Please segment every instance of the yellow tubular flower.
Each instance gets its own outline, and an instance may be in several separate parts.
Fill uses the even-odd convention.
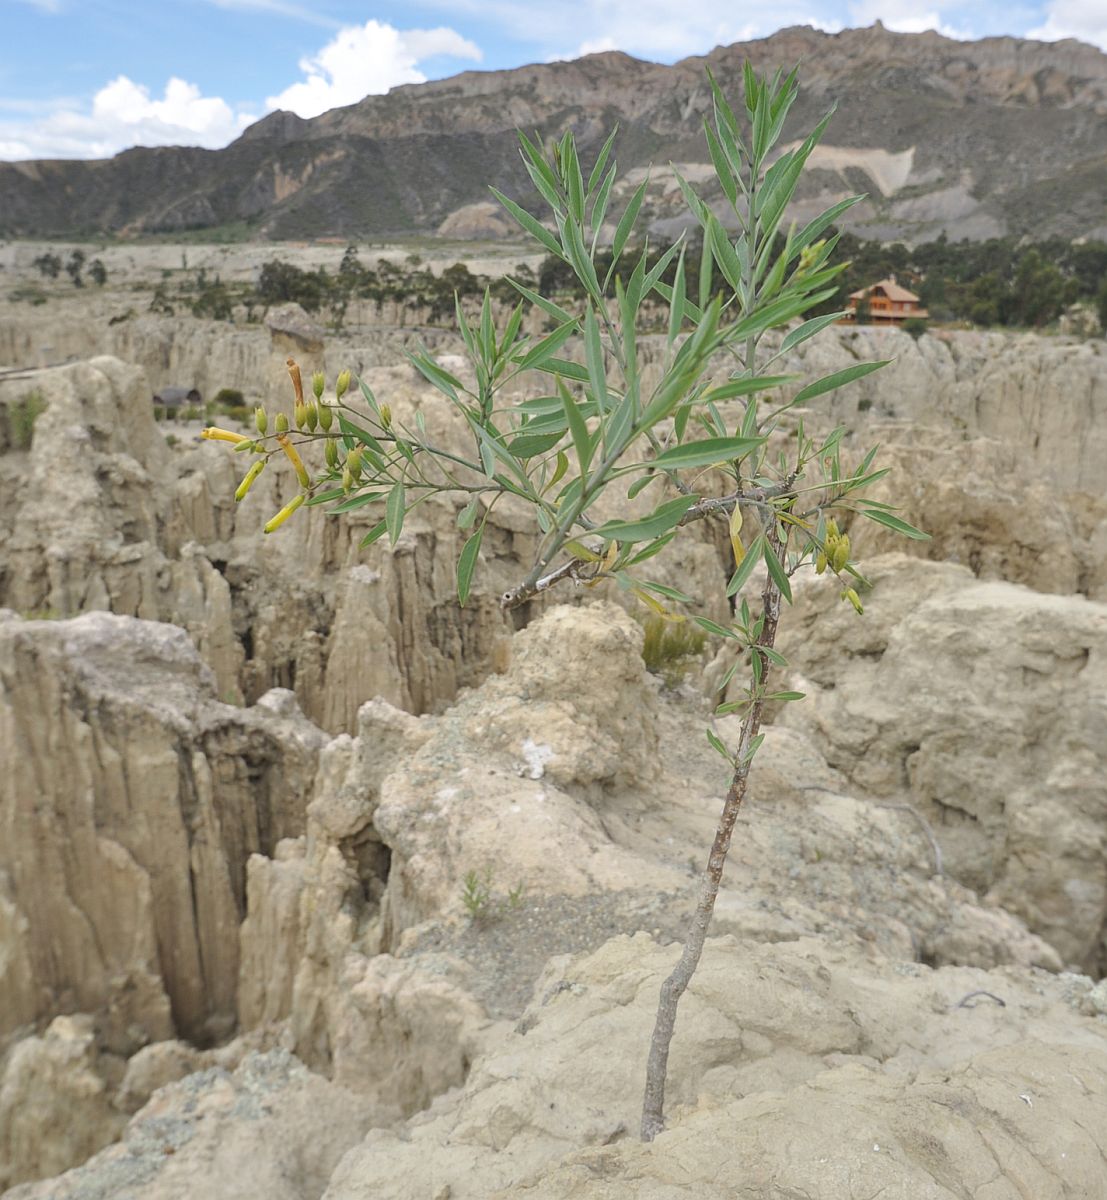
[[[264,468],[266,464],[266,460],[262,459],[257,461],[252,465],[236,490],[235,495],[236,501],[240,501],[245,497],[253,483]]]
[[[201,438],[212,440],[219,440],[234,443],[240,443],[248,440],[247,436],[217,427],[207,427],[201,431]]]
[[[278,443],[294,467],[300,484],[304,487],[310,486],[310,476],[295,447],[286,435],[280,434],[277,438]]]
[[[281,509],[264,527],[263,532],[267,534],[272,533],[288,520],[291,515],[304,503],[306,498],[304,494],[300,493]]]

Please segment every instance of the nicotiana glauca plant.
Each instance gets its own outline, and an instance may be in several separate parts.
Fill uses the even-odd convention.
[[[435,445],[420,414],[405,423],[361,381],[359,405],[349,404],[350,373],[340,375],[331,401],[321,374],[312,379],[314,399],[305,399],[298,368],[289,360],[295,395],[292,417],[257,412],[257,438],[210,428],[205,436],[239,443],[236,449],[256,456],[236,494],[241,499],[273,454],[288,456],[301,489],[264,527],[271,534],[302,505],[328,504],[336,514],[373,504],[383,511],[361,545],[387,535],[395,544],[409,512],[432,496],[450,492],[465,499],[457,523],[467,535],[456,568],[459,600],[468,600],[485,527],[498,501],[510,494],[529,505],[541,535],[533,563],[500,602],[510,609],[567,580],[592,584],[609,579],[673,620],[669,605],[692,603],[679,589],[649,580],[648,561],[700,520],[727,521],[735,566],[726,589],[734,616],[727,625],[696,616],[701,627],[737,652],[726,685],[742,670],[744,685],[717,711],[741,716],[737,745],[727,746],[709,730],[710,745],[727,761],[731,776],[680,960],[663,985],[648,1056],[641,1134],[649,1141],[663,1128],[664,1086],[678,1003],[698,966],[767,704],[801,699],[798,693],[774,689],[773,674],[787,663],[774,647],[783,604],[792,600],[791,580],[804,569],[835,579],[843,600],[862,613],[859,589],[865,585],[838,517],[865,518],[915,539],[926,537],[863,491],[883,474],[872,450],[851,465],[844,460],[841,427],[817,438],[794,411],[880,368],[881,362],[861,363],[805,383],[775,371],[783,358],[844,314],[803,317],[831,296],[843,264],[833,264],[832,223],[862,197],[842,200],[800,228],[783,222],[802,172],[831,115],[801,141],[781,150],[781,134],[797,93],[796,72],[761,80],[746,64],[743,105],[736,113],[710,76],[713,105],[704,129],[715,174],[732,215],[725,224],[678,174],[684,198],[703,235],[696,264],[683,238],[652,262],[646,250],[630,252],[648,183],[635,189],[606,247],[602,242],[616,175],[613,132],[586,173],[570,132],[547,149],[520,133],[522,162],[551,214],[546,224],[494,189],[497,199],[536,242],[572,268],[585,298],[570,308],[515,281],[519,302],[498,322],[489,295],[472,321],[458,302],[456,319],[476,380],[471,389],[423,351],[410,360],[464,423],[468,450]],[[667,310],[660,375],[646,386],[639,343],[646,304]],[[637,515],[600,520],[597,503],[617,492],[638,501]],[[529,307],[552,319],[552,331],[528,336],[522,326]],[[765,565],[759,601],[740,595],[760,563]],[[541,394],[514,401],[524,374],[542,380]],[[299,451],[321,446],[322,465],[310,472]],[[770,439],[789,420],[788,451],[770,449]],[[609,268],[597,269],[598,250],[608,251]],[[765,344],[765,334],[787,326],[784,336]]]

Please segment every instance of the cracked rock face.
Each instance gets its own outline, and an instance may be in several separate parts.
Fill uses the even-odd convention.
[[[211,675],[182,629],[99,612],[65,621],[0,621],[0,761],[0,909],[8,967],[0,1027],[5,1032],[63,1009],[96,1014],[106,1043],[124,1053],[179,1032],[201,1044],[226,1035],[234,1025],[239,925],[245,910],[245,862],[251,851],[271,854],[280,838],[300,833],[317,757],[326,737],[293,709],[280,716],[273,703],[242,709],[217,702]]]
[[[890,556],[863,565],[875,584],[862,621],[845,611],[834,586],[807,586],[780,643],[809,699],[784,711],[783,721],[807,732],[852,784],[875,795],[911,803],[931,822],[952,876],[1009,910],[1057,948],[1065,961],[1102,971],[1107,964],[1107,790],[1102,767],[1107,735],[1107,607],[1076,596],[1047,595],[1002,582],[978,582],[963,568]]]

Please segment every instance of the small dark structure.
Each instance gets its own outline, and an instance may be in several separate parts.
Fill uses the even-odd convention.
[[[201,393],[195,388],[189,388],[177,386],[168,386],[162,388],[152,396],[152,405],[161,407],[167,411],[175,411],[187,407],[200,407],[203,403]]]

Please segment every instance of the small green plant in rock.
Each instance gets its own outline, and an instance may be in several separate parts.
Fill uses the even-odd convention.
[[[10,442],[16,450],[28,450],[32,444],[35,422],[47,406],[41,391],[35,390],[26,394],[9,406]]]
[[[523,904],[525,885],[522,881],[502,896],[496,892],[494,871],[491,865],[487,865],[480,871],[471,868],[464,876],[461,896],[462,902],[471,920],[478,924],[486,923],[502,915],[507,911],[517,911]]]
[[[803,698],[778,686],[774,674],[787,665],[774,643],[797,574],[815,574],[860,615],[863,578],[837,517],[849,515],[853,534],[867,520],[915,539],[927,537],[864,491],[888,472],[875,466],[876,449],[855,456],[843,448],[844,427],[813,429],[801,410],[885,365],[863,361],[811,380],[780,374],[782,359],[845,314],[809,315],[838,289],[832,223],[862,197],[844,198],[802,226],[784,221],[800,177],[829,120],[829,112],[806,137],[781,136],[798,92],[795,73],[760,80],[747,63],[738,111],[709,76],[712,112],[704,133],[733,234],[686,180],[676,177],[702,240],[696,258],[680,240],[653,262],[636,233],[648,183],[638,186],[616,222],[608,212],[617,174],[611,133],[587,168],[570,131],[548,148],[520,133],[524,167],[549,210],[545,223],[493,188],[493,193],[532,239],[575,274],[580,297],[555,299],[515,279],[519,303],[497,321],[489,289],[472,317],[458,302],[455,313],[474,379],[470,387],[424,350],[410,356],[414,366],[441,395],[466,437],[461,448],[440,445],[418,412],[409,420],[361,380],[355,405],[349,371],[338,376],[332,400],[320,373],[306,397],[298,366],[289,360],[295,400],[289,413],[256,412],[256,435],[209,427],[203,436],[235,444],[249,465],[236,496],[241,500],[272,456],[285,456],[295,470],[298,489],[263,528],[273,535],[303,506],[328,504],[335,515],[365,508],[380,515],[360,543],[399,539],[408,513],[436,495],[461,499],[458,525],[465,535],[456,570],[459,602],[468,601],[487,524],[508,496],[533,514],[535,553],[500,603],[511,610],[562,584],[609,584],[652,610],[695,603],[680,589],[651,579],[650,560],[700,521],[718,521],[733,550],[733,573],[721,586],[732,607],[725,623],[697,615],[699,628],[729,644],[735,662],[722,686],[743,674],[717,712],[738,714],[740,731],[729,747],[709,728],[707,741],[725,762],[729,779],[680,960],[662,986],[646,1064],[641,1135],[648,1142],[663,1128],[664,1090],[678,1004],[699,963],[767,706]],[[486,912],[493,894],[489,877],[467,874],[462,898],[471,912]],[[668,311],[647,372],[639,344],[658,304]],[[523,333],[528,308],[553,321],[542,336]],[[600,242],[615,225],[608,250]]]
[[[669,687],[676,687],[701,658],[707,636],[704,630],[697,625],[686,621],[674,621],[661,615],[651,614],[642,620],[644,635],[642,655],[645,665],[650,672],[661,676]]]

